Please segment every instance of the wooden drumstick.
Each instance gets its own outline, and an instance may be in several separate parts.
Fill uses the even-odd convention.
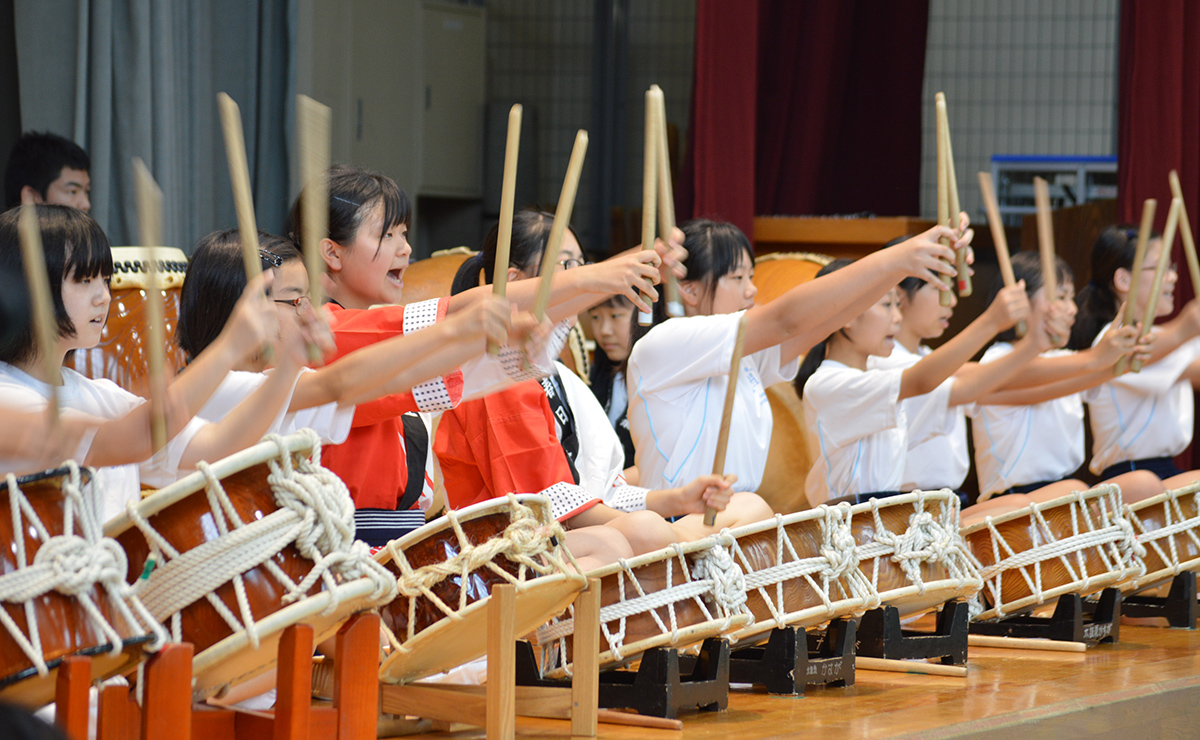
[[[1152,231],[1153,223],[1156,210],[1156,199],[1146,199],[1144,203],[1141,223],[1140,225],[1133,263],[1131,267],[1131,279],[1130,288],[1126,298],[1123,325],[1128,326],[1134,326],[1137,318],[1136,313],[1136,305],[1138,290],[1138,280],[1144,265],[1145,255]],[[1128,356],[1121,356],[1114,367],[1114,375],[1119,376],[1125,373],[1128,368]]]
[[[991,174],[987,172],[979,172],[978,176],[982,198],[984,203],[1000,270],[1005,286],[1011,286],[1016,283],[1003,224],[995,194]],[[1017,324],[1015,328],[1016,337],[1020,338],[1025,336],[1027,329],[1025,321],[1021,320]]]
[[[654,249],[657,193],[657,173],[658,169],[657,156],[658,135],[656,130],[657,116],[655,112],[656,107],[652,90],[647,90],[644,97],[645,103],[643,188],[643,203],[641,241],[643,250]],[[653,322],[653,312],[639,312],[639,325],[650,326]],[[648,305],[652,300],[648,294],[644,294],[643,299]]]
[[[1043,178],[1035,177],[1034,183],[1036,214],[1040,259],[1043,277],[1044,294],[1048,303],[1052,304],[1057,298],[1057,264],[1054,245],[1048,188],[1048,183]],[[1068,339],[1051,334],[1051,340],[1058,346],[1063,346]]]
[[[943,665],[911,660],[884,659],[859,656],[855,658],[855,669],[860,670],[869,670],[955,677],[966,677],[968,673],[966,666]]]
[[[666,241],[675,228],[675,215],[666,124],[665,99],[661,88],[655,84],[650,87],[655,97],[658,135],[658,207],[660,236]],[[683,307],[680,298],[678,280],[673,271],[668,269],[666,273],[666,312],[669,317],[679,317],[684,315]]]
[[[944,113],[945,105],[944,93],[938,92],[935,99],[936,113],[937,187],[937,212],[939,225],[946,226],[949,222],[949,185],[947,177],[948,173],[945,145],[945,131],[947,123]],[[951,306],[953,299],[949,290],[939,291],[939,301],[941,306]],[[939,275],[939,279],[948,287],[954,286],[950,277]],[[944,237],[938,241],[945,246],[951,246],[950,241]]]
[[[550,297],[552,281],[565,233],[569,224],[588,144],[588,133],[580,128],[576,137],[546,246],[544,251],[540,274],[541,279],[533,308],[533,315],[540,322],[544,316],[546,307]]]
[[[228,94],[222,92],[217,95],[220,112],[233,194],[243,252],[244,263],[248,284],[261,274],[258,232],[251,191],[242,121],[239,106]],[[263,347],[263,358],[269,363],[272,356],[272,346],[266,343]]]
[[[508,123],[499,220],[498,224],[497,245],[493,274],[493,295],[503,299],[506,295],[514,210],[516,179],[523,110],[522,104],[514,104],[510,110]],[[488,341],[488,354],[498,355],[501,344],[494,341]]]
[[[36,205],[23,205],[18,218],[18,228],[26,279],[30,291],[34,332],[37,339],[38,348],[41,353],[49,389],[48,408],[52,429],[56,430],[59,422],[59,400],[58,391],[61,368],[53,348],[58,335]]]
[[[747,321],[747,317],[744,312],[739,321],[733,353],[730,366],[729,378],[724,403],[722,416],[713,468],[713,475],[724,475],[727,449],[737,385],[740,374],[740,366],[743,353]],[[704,521],[705,526],[714,526],[717,513],[715,509],[708,507],[705,512]]]
[[[324,302],[322,279],[324,271],[324,262],[320,254],[320,246],[328,231],[328,189],[327,174],[331,160],[331,109],[303,94],[296,96],[297,131],[301,179],[304,184],[302,192],[303,202],[302,247],[309,283],[309,299],[314,309],[319,311]],[[310,340],[308,346],[309,361],[316,364],[322,360],[320,348]]]
[[[1043,639],[1019,638],[1009,637],[968,634],[968,647],[977,647],[1062,652],[1086,652],[1087,644],[1082,642]]]
[[[163,297],[160,288],[157,249],[162,243],[162,212],[163,194],[141,158],[135,157],[133,163],[136,183],[138,220],[141,243],[147,252],[149,285],[146,291],[147,305],[146,316],[147,320],[149,391],[152,449],[161,450],[167,444],[167,431],[165,409],[166,388],[165,367],[165,340]]]
[[[959,215],[961,211],[947,110],[944,103],[940,110],[946,121],[944,127],[947,173],[947,178],[949,225],[952,230],[959,234]],[[967,260],[967,248],[956,249],[957,290],[960,297],[966,297],[971,295],[973,291],[973,285]]]
[[[1169,179],[1173,198],[1178,198],[1181,202],[1179,218],[1179,228],[1194,292],[1200,295],[1200,260],[1198,260],[1194,239],[1194,235],[1191,229],[1183,197],[1178,174],[1174,169],[1169,172]]]
[[[1182,205],[1182,200],[1178,198],[1173,198],[1167,219],[1163,235],[1163,244],[1156,267],[1151,291],[1147,298],[1147,303],[1141,328],[1138,337],[1139,341],[1148,334],[1155,321],[1162,283],[1171,260],[1171,253],[1176,230]],[[1130,362],[1130,370],[1135,373],[1139,372],[1142,367],[1142,362],[1136,358]],[[1137,280],[1140,273],[1135,273],[1132,279]]]

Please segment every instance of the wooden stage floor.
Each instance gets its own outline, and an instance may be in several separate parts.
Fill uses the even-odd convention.
[[[800,697],[773,696],[753,690],[733,689],[727,711],[681,713],[683,733],[600,724],[600,738],[729,738],[739,740],[776,737],[884,738],[899,737],[946,738],[1133,738],[1200,738],[1200,631],[1121,625],[1120,644],[1095,647],[1082,654],[971,648],[966,679],[859,670],[855,686],[844,688],[814,687]],[[518,718],[519,737],[569,737],[569,722]],[[483,737],[482,731],[469,730],[409,737],[440,738]]]

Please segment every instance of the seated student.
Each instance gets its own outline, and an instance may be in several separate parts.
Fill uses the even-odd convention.
[[[604,524],[622,533],[635,554],[655,550],[674,542],[695,539],[728,526],[751,523],[773,515],[768,506],[753,494],[729,494],[729,483],[721,476],[705,475],[679,486],[653,490],[627,485],[623,476],[624,452],[601,406],[579,378],[560,364],[558,371],[540,382],[526,382],[444,413],[435,442],[451,505],[456,508],[514,492],[543,492],[550,498],[554,515],[574,532],[594,529],[591,525]],[[538,211],[522,211],[514,216],[509,279],[517,282],[538,276],[553,216]],[[568,230],[561,248],[559,267],[582,261],[582,253],[574,233]],[[467,261],[456,276],[455,291],[466,290],[478,282],[479,265]],[[492,228],[477,259],[485,265],[494,262],[497,228]],[[702,520],[706,505],[722,511],[716,527],[704,527]],[[681,517],[670,524],[663,517]]]
[[[107,380],[91,380],[66,367],[48,376],[43,351],[51,352],[57,368],[68,351],[96,345],[106,320],[110,301],[108,279],[114,269],[107,239],[95,221],[79,210],[62,206],[36,206],[59,333],[54,346],[45,351],[37,346],[31,327],[0,346],[0,406],[28,412],[42,412],[47,408],[51,384],[56,385],[61,409],[115,422],[100,432],[86,434],[76,453],[80,462],[97,467],[98,490],[104,493],[104,518],[111,517],[128,502],[138,500],[141,482],[155,485],[174,480],[177,471],[204,459],[219,459],[258,441],[277,409],[246,402],[219,424],[208,424],[192,418],[224,378],[229,369],[278,335],[276,312],[262,292],[270,277],[252,283],[238,302],[226,329],[207,351],[168,385],[166,403],[169,442],[164,450],[152,449],[148,403]],[[0,215],[0,269],[22,270],[23,263],[17,227],[19,208]],[[24,460],[0,459],[0,471],[30,472]],[[264,397],[277,393],[275,384],[264,386]]]
[[[625,454],[624,465],[627,479],[636,484],[635,450],[629,428],[627,412],[628,402],[625,373],[631,343],[633,324],[637,317],[633,305],[626,296],[614,296],[589,310],[590,325],[597,346],[590,374],[590,388],[602,406],[620,441]]]
[[[71,206],[86,212],[90,210],[90,158],[81,147],[64,137],[50,133],[27,132],[20,137],[11,150],[5,172],[5,208],[10,209],[18,205],[51,204]]]

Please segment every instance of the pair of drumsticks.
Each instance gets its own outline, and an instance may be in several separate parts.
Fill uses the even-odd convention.
[[[675,227],[674,203],[666,128],[665,100],[663,90],[656,84],[652,84],[645,94],[644,154],[643,171],[643,203],[641,232],[642,250],[654,249],[656,220],[660,236],[664,241],[668,240]],[[677,280],[673,273],[668,269],[666,281],[666,312],[669,317],[678,317],[683,315]],[[639,325],[650,326],[653,318],[651,313],[639,312]],[[642,298],[649,304],[652,299],[647,295]]]
[[[937,201],[938,223],[947,226],[960,236],[959,223],[960,203],[947,112],[946,99],[943,91],[935,95],[937,170]],[[972,295],[973,287],[967,260],[967,251],[965,247],[956,250],[957,289],[960,297]],[[949,306],[952,301],[950,290],[940,291],[939,300],[942,306]],[[954,285],[948,276],[941,278],[948,289]],[[947,237],[939,241],[946,246],[951,246]]]

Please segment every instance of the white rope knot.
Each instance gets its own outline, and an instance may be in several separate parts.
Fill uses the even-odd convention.
[[[692,575],[695,580],[712,580],[712,596],[719,609],[730,615],[743,611],[747,598],[745,577],[741,567],[736,563],[729,550],[721,544],[716,544],[693,563]]]
[[[849,525],[849,504],[841,504],[836,507],[824,507],[826,511],[821,523],[822,538],[821,555],[829,562],[829,578],[840,580],[858,569],[860,563],[857,551],[857,542]]]
[[[45,565],[52,569],[55,590],[65,595],[76,596],[88,592],[97,584],[123,584],[127,571],[126,554],[118,542],[106,537],[92,543],[74,534],[56,535],[43,544],[33,558],[33,565]]]
[[[1132,524],[1122,511],[1118,511],[1115,524],[1120,529],[1120,538],[1116,544],[1121,558],[1123,562],[1136,568],[1139,571],[1130,577],[1137,578],[1145,575],[1147,571],[1144,559],[1147,553],[1145,546],[1139,541]]]

